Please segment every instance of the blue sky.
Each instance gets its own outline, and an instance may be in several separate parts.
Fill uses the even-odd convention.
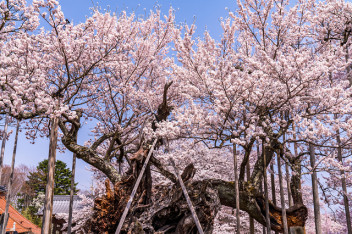
[[[166,15],[171,6],[175,9],[176,19],[177,22],[191,24],[195,22],[197,29],[197,35],[201,36],[206,28],[214,38],[219,39],[222,33],[220,25],[220,17],[228,17],[228,10],[234,10],[236,2],[233,0],[182,0],[162,0],[158,1],[140,0],[102,0],[98,2],[90,0],[62,0],[60,3],[66,18],[75,24],[84,21],[86,16],[89,16],[91,12],[90,8],[94,6],[99,6],[102,10],[107,9],[118,13],[124,10],[130,13],[134,11],[139,15],[143,15],[153,9],[157,4]],[[49,143],[47,139],[38,139],[34,145],[29,143],[25,138],[24,134],[20,134],[17,152],[16,165],[24,164],[30,167],[35,167],[41,161],[47,158]],[[85,190],[89,189],[91,185],[91,173],[86,169],[90,166],[78,158],[76,170],[76,182],[78,182],[78,188]],[[12,155],[13,145],[13,138],[14,134],[13,133],[10,140],[6,145],[4,164],[10,164]],[[64,154],[57,152],[57,159],[66,162],[71,169],[72,163],[72,153],[68,152]],[[86,126],[79,136],[79,144],[88,139],[89,130]],[[15,130],[14,127],[10,127],[13,131]],[[0,127],[3,128],[2,122]]]

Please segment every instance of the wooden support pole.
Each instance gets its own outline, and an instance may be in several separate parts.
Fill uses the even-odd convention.
[[[348,234],[352,234],[351,215],[350,216],[349,201],[347,195],[347,187],[346,183],[345,172],[344,170],[340,170],[341,178],[342,189],[344,202],[345,211],[347,227]],[[342,151],[341,142],[339,130],[337,132],[338,156],[338,160],[343,166]]]
[[[275,206],[276,204],[277,206],[276,201],[276,192],[275,177],[275,173],[274,164],[275,156],[274,154],[273,160],[270,164],[270,170],[273,172],[271,173],[270,174],[271,185],[272,201]],[[275,231],[275,234],[277,234],[279,233]]]
[[[125,209],[121,217],[116,231],[115,234],[119,234],[122,228],[124,222],[129,210],[132,203],[137,190],[143,176],[145,170],[147,166],[151,156],[154,150],[154,148],[158,139],[155,139],[150,149],[147,157],[142,168],[140,173],[134,186],[132,192],[128,201]]]
[[[52,210],[53,202],[54,188],[55,178],[54,176],[55,172],[56,150],[57,146],[58,130],[58,124],[59,118],[56,116],[52,118],[52,121],[50,135],[49,155],[48,160],[48,172],[46,189],[43,214],[43,219],[41,232],[42,234],[46,234],[51,232],[52,220]]]
[[[305,231],[303,227],[290,227],[290,234],[305,234]]]
[[[3,135],[1,148],[0,159],[0,184],[1,182],[2,174],[3,162],[5,150],[7,134],[7,131],[9,118],[6,114],[5,118],[5,122]]]
[[[315,224],[316,234],[322,234],[321,223],[320,209],[319,198],[319,194],[317,182],[317,176],[315,168],[315,150],[313,145],[311,144],[309,144],[310,159],[310,163],[313,171],[312,172],[312,182],[313,196],[314,210],[314,214]]]
[[[268,190],[268,187],[267,182],[268,184],[267,177],[267,173],[266,160],[265,145],[264,141],[262,141],[262,145],[263,161],[263,168],[264,184],[265,202],[265,207],[266,221],[266,225],[267,233],[270,234],[271,232],[271,226],[269,208]]]
[[[261,154],[260,151],[260,143],[258,139],[256,144],[257,148],[257,159],[259,159]],[[259,189],[262,194],[263,190],[263,182],[260,183],[260,187]],[[264,224],[262,227],[262,233],[265,234],[266,234],[266,230]]]
[[[270,163],[270,170],[272,171],[271,176],[271,183],[272,197],[272,201],[275,206],[276,204],[276,193],[275,178],[275,174],[274,163],[272,163],[274,162]]]
[[[185,197],[189,207],[192,214],[192,216],[197,227],[199,234],[204,234],[204,233],[198,218],[193,206],[193,205],[187,191],[180,174],[177,168],[173,159],[172,158],[168,159],[170,160],[171,164],[173,167],[177,176],[179,182],[183,191]]]
[[[72,224],[72,220],[73,206],[73,202],[75,186],[75,178],[76,160],[76,154],[73,154],[72,167],[71,183],[70,190],[70,197],[69,210],[68,225],[67,230],[67,234],[71,234]],[[77,135],[75,139],[76,141],[77,144]]]
[[[285,199],[283,185],[283,179],[281,167],[281,160],[280,155],[277,155],[277,162],[279,177],[279,178],[280,196],[282,212],[282,222],[284,229],[284,234],[288,234],[288,227],[286,213],[285,203]]]
[[[254,234],[255,233],[254,220],[252,217],[249,217],[249,228],[250,234]],[[246,169],[247,181],[250,181],[250,168],[249,159],[246,166]]]
[[[289,207],[291,207],[293,205],[291,192],[290,181],[289,167],[287,163],[285,163],[286,176],[287,190],[288,195]]]
[[[234,168],[235,186],[235,198],[236,206],[236,225],[237,229],[236,233],[239,234],[240,234],[240,211],[239,194],[239,183],[238,179],[237,164],[237,155],[236,144],[233,144],[233,150],[234,164]]]
[[[1,234],[5,234],[6,232],[6,227],[8,222],[9,214],[10,197],[12,190],[11,192],[13,182],[15,161],[17,148],[18,137],[20,122],[21,121],[17,120],[16,130],[15,137],[13,152],[12,160],[11,165],[10,177],[7,188],[6,197],[6,203],[4,215],[3,223],[1,231]]]

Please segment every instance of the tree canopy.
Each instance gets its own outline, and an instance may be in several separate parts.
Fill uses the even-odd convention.
[[[310,228],[312,220],[312,192],[316,202],[317,188],[304,181],[305,175],[321,173],[313,182],[319,183],[318,195],[323,196],[326,207],[339,202],[346,204],[345,211],[338,210],[325,215],[325,226],[330,232],[345,231],[347,208],[352,195],[345,187],[352,184],[350,152],[352,144],[352,94],[351,83],[352,3],[341,0],[303,1],[242,0],[236,1],[236,10],[220,21],[223,32],[221,39],[216,41],[208,31],[201,37],[195,37],[196,25],[177,24],[172,7],[165,16],[158,9],[143,17],[123,12],[116,14],[95,9],[85,21],[77,24],[68,22],[58,1],[33,0],[29,5],[23,0],[16,0],[1,4],[0,45],[0,113],[22,120],[26,123],[27,137],[33,139],[55,132],[58,122],[60,146],[72,152],[93,167],[100,188],[90,215],[85,215],[78,226],[89,232],[114,232],[153,141],[157,144],[132,204],[132,209],[122,230],[128,232],[142,231],[149,233],[167,230],[182,233],[190,233],[195,227],[176,178],[169,166],[168,159],[174,157],[178,167],[185,168],[184,178],[205,231],[212,232],[214,220],[221,206],[234,208],[237,201],[241,210],[258,223],[278,232],[284,232],[284,219],[290,227],[296,226]],[[289,201],[276,205],[274,185],[269,199],[267,174],[283,176],[275,158],[281,159],[285,166],[286,184],[280,183],[281,197],[286,196]],[[57,161],[55,179],[55,194],[68,194],[70,171]],[[47,163],[42,162],[38,167],[38,172],[30,175],[35,190],[43,192]],[[87,120],[92,120],[91,138],[81,145],[77,139]],[[231,160],[235,156],[240,162],[236,169]],[[232,181],[238,172],[238,185]],[[45,24],[45,28],[39,29],[40,23]],[[274,169],[267,170],[271,163]],[[225,165],[220,162],[232,162]]]

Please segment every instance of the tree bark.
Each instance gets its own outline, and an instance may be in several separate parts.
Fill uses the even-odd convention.
[[[315,224],[316,234],[320,234],[322,233],[321,226],[320,205],[319,202],[319,195],[317,181],[317,175],[315,169],[315,150],[313,145],[309,143],[310,161],[313,172],[312,170],[312,184],[313,194],[314,210],[314,214]]]
[[[63,121],[59,121],[60,128],[63,133],[62,142],[68,150],[76,154],[76,156],[104,173],[114,184],[119,181],[120,175],[118,171],[111,163],[111,162],[99,156],[95,150],[95,146],[100,144],[95,142],[91,147],[89,147],[78,145],[75,139],[75,135],[77,134],[78,129],[74,129],[73,131],[69,131],[66,127]],[[108,139],[110,135],[104,135],[96,141],[101,143],[104,139]]]
[[[43,214],[42,231],[42,233],[51,233],[52,219],[53,198],[54,192],[54,177],[55,169],[56,153],[58,133],[58,124],[59,118],[55,116],[52,119],[51,129],[50,134],[49,155],[48,160],[48,174],[47,181],[45,198]]]
[[[8,222],[9,212],[8,214],[9,209],[10,201],[11,190],[14,177],[14,170],[16,154],[17,149],[18,135],[19,130],[20,122],[21,121],[17,120],[16,131],[15,135],[15,139],[13,151],[13,155],[12,157],[10,177],[8,184],[6,195],[6,203],[4,215],[3,223],[1,231],[1,234],[5,234],[6,232],[6,227]]]
[[[252,191],[253,188],[251,186],[243,188],[245,189],[240,191],[240,209],[246,212],[258,222],[266,226],[265,207],[265,197],[258,193]],[[227,206],[234,208],[235,201],[235,197],[232,195],[235,191],[235,187],[233,182],[229,182],[221,180],[206,180],[202,183],[210,183],[218,192],[221,204]],[[302,204],[298,204],[286,209],[288,225],[289,227],[294,226],[299,226],[303,227],[307,218],[307,208]],[[271,223],[271,229],[279,232],[283,232],[282,216],[282,212],[281,208],[276,206],[271,202],[269,200],[269,212]]]
[[[130,214],[127,217],[121,232],[126,233],[128,229],[132,228],[130,224],[137,223],[147,233],[159,231],[172,230],[182,227],[178,233],[190,233],[183,230],[196,230],[196,226],[191,215],[181,189],[177,183],[173,186],[161,186],[154,190],[155,202],[147,206],[139,204],[138,199],[134,200]],[[235,183],[231,181],[216,180],[208,179],[209,180],[195,181],[188,180],[185,184],[201,224],[205,233],[211,233],[211,229],[212,223],[221,204],[232,208],[236,208]],[[88,223],[93,227],[92,233],[112,230],[116,231],[116,223],[120,218],[135,181],[135,176],[128,174],[122,178],[120,182],[115,185],[114,193],[111,191],[109,182],[106,183],[107,187],[107,193],[103,197],[96,200],[94,206],[93,221]],[[265,211],[265,199],[263,195],[253,191],[252,187],[249,185],[240,190],[240,209],[246,212],[257,221],[266,226]],[[296,205],[286,210],[287,216],[288,226],[299,226],[303,227],[307,218],[307,208],[303,205]],[[269,201],[269,210],[271,222],[271,229],[279,232],[283,232],[282,219],[282,210]],[[141,189],[136,195],[138,197],[144,196]],[[140,233],[135,231],[131,233]]]
[[[3,162],[5,150],[7,134],[8,122],[9,121],[8,118],[9,118],[6,114],[5,118],[5,122],[3,136],[1,148],[0,159],[0,182],[1,180],[2,174]]]

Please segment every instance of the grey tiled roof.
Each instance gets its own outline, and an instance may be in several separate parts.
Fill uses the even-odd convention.
[[[70,196],[68,195],[54,195],[53,200],[53,215],[61,213],[65,213],[68,214],[69,212],[69,208]],[[74,196],[73,205],[73,211],[80,209],[81,209],[81,205],[79,204],[81,200],[82,199],[78,196],[76,195]],[[44,207],[43,207],[38,211],[37,215],[43,215],[43,211]]]
[[[5,186],[0,186],[0,193],[6,193],[7,190]]]

